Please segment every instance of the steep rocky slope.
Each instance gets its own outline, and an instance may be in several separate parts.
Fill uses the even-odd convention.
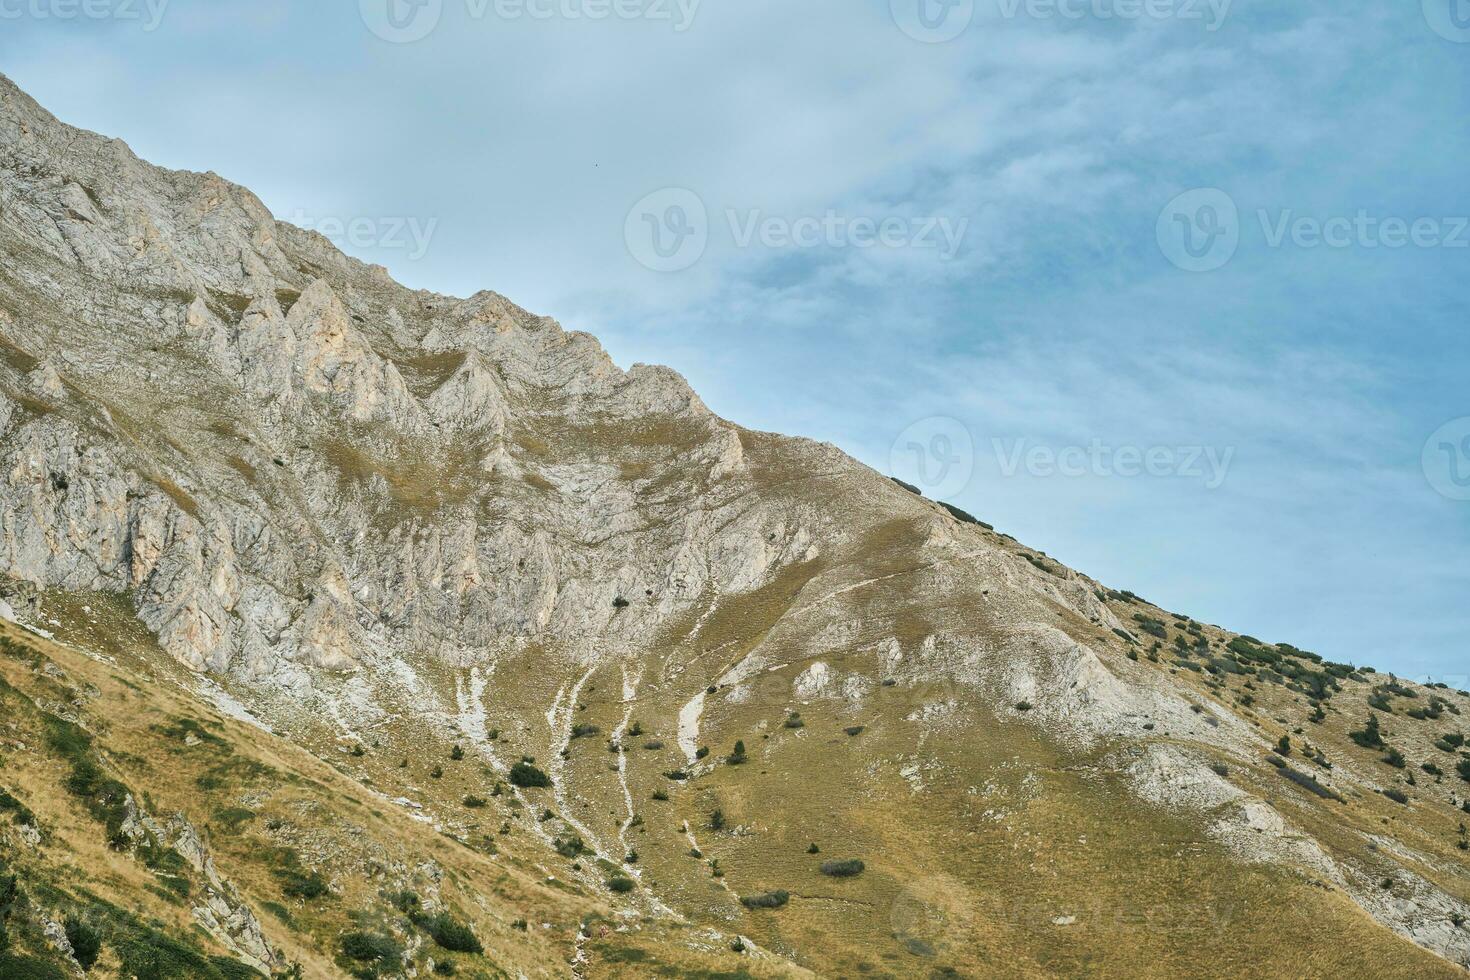
[[[446,832],[466,837],[493,825],[558,868],[574,888],[648,923],[681,923],[829,976],[1321,973],[1369,968],[1381,975],[1449,975],[1470,961],[1459,713],[1470,701],[1194,622],[1105,587],[981,524],[913,494],[824,444],[747,431],[712,415],[674,372],[642,365],[620,371],[593,340],[485,292],[464,300],[408,290],[309,232],[276,221],[252,194],[215,176],[163,171],[136,159],[123,143],[63,126],[0,76],[0,568],[12,613],[81,649],[183,672],[195,698],[241,710]],[[611,964],[559,960],[547,968],[595,973]]]

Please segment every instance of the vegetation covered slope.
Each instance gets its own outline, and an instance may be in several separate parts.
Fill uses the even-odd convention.
[[[319,759],[190,693],[180,677],[133,658],[125,640],[89,655],[0,621],[0,936],[0,977],[90,976],[236,980],[262,976],[398,976],[404,972],[471,977],[562,976],[591,966],[599,976],[646,976],[644,965],[694,977],[787,976],[791,971],[735,955],[723,942],[674,923],[630,924],[600,893],[563,879],[542,853],[488,819],[452,834],[339,770],[339,759]],[[82,623],[105,618],[78,610]]]

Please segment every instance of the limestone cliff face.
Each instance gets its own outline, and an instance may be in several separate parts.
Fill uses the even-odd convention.
[[[127,592],[168,651],[193,668],[298,684],[314,669],[350,669],[368,642],[464,656],[506,642],[636,634],[690,606],[710,587],[749,588],[806,551],[769,540],[771,516],[754,512],[714,520],[710,502],[747,492],[740,434],[707,411],[679,376],[663,368],[618,369],[590,335],[569,333],[489,292],[461,300],[403,289],[378,269],[347,259],[319,236],[275,221],[256,197],[216,176],[164,171],[140,161],[120,142],[65,127],[5,80],[0,90],[0,434],[0,572],[43,586]]]

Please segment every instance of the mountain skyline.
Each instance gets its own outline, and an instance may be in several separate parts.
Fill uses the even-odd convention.
[[[319,976],[642,977],[1295,975],[1458,976],[1470,961],[1470,906],[1464,884],[1467,691],[1415,683],[1202,622],[1075,570],[966,512],[815,440],[747,429],[720,417],[670,368],[616,365],[597,340],[485,290],[463,299],[410,288],[271,213],[253,192],[216,175],[155,167],[118,140],[68,126],[0,74],[0,707],[0,975],[233,979]],[[906,434],[925,484],[963,483],[962,434],[939,427]],[[1019,446],[1007,466],[1163,466],[1158,456],[1041,457]],[[676,257],[690,227],[686,205],[653,211],[660,260]],[[1229,458],[1200,452],[1190,463],[1225,470]]]
[[[1075,20],[985,9],[953,41],[927,45],[904,33],[885,4],[810,5],[796,16],[756,3],[736,12],[700,4],[686,31],[666,21],[496,21],[446,3],[438,29],[412,44],[377,38],[353,11],[170,4],[156,25],[14,20],[0,40],[8,72],[71,120],[127,136],[148,158],[201,170],[226,166],[285,221],[341,227],[335,243],[417,285],[466,296],[488,286],[600,337],[617,363],[671,363],[721,415],[758,428],[828,439],[876,468],[911,480],[908,444],[971,445],[968,484],[931,488],[987,521],[1101,578],[1222,625],[1413,677],[1465,683],[1467,504],[1435,491],[1453,476],[1459,439],[1435,435],[1467,412],[1457,394],[1467,358],[1457,247],[1374,248],[1386,219],[1435,219],[1440,242],[1454,242],[1454,217],[1470,213],[1453,161],[1464,157],[1466,47],[1440,34],[1419,9],[1314,2],[1280,13],[1231,4],[1222,21]],[[663,186],[692,190],[707,211],[709,243],[697,264],[656,274],[631,255],[626,228],[637,203]],[[1158,246],[1159,219],[1181,191],[1221,187],[1237,208],[1240,242],[1224,267],[1195,273],[1172,264]],[[853,223],[902,219],[901,240],[936,247],[860,248]],[[1352,247],[1320,245],[1302,221],[1350,223]],[[1163,459],[1157,475],[1117,476],[1116,451]],[[252,81],[248,96],[210,76],[219,58]],[[770,53],[758,64],[728,55],[731,37]],[[816,245],[781,244],[805,222],[817,229]],[[149,94],[165,87],[183,94],[166,108]],[[941,220],[961,244],[950,258]],[[619,94],[595,84],[616,73]]]

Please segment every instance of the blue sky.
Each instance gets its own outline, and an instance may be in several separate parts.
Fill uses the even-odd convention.
[[[318,3],[95,0],[0,0],[0,68],[65,120],[124,138],[144,157],[169,166],[215,170],[254,189],[279,217],[333,233],[348,252],[385,264],[404,283],[464,295],[486,287],[601,338],[619,363],[660,362],[681,370],[717,412],[745,425],[830,440],[884,472],[896,472],[1103,581],[1208,621],[1347,660],[1470,686],[1470,405],[1470,4],[1463,0],[1300,0],[952,0],[846,0],[423,0]]]

